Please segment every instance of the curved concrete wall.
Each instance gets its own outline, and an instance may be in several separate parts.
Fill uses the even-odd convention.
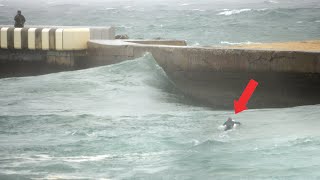
[[[167,46],[139,44],[130,42],[125,42],[120,41],[89,41],[88,46],[88,53],[91,61],[115,59],[119,62],[123,60],[133,59],[141,56],[147,52],[151,53],[157,62],[165,71],[170,78],[181,91],[190,97],[216,108],[233,109],[233,100],[238,99],[249,80],[254,79],[259,82],[259,86],[248,104],[250,108],[283,107],[320,103],[320,52],[302,51],[264,50],[248,49],[214,48],[179,46]],[[110,64],[116,62],[110,60]]]
[[[1,27],[0,25],[0,48],[5,49],[18,49],[41,50],[57,50],[61,51],[72,50],[82,50],[87,49],[87,42],[91,39],[114,39],[114,28],[100,28],[78,27],[27,27],[23,28]]]
[[[269,50],[253,49],[218,48],[197,47],[187,46],[176,46],[154,45],[141,44],[133,43],[129,41],[125,42],[120,40],[116,41],[89,41],[89,53],[93,55],[95,54],[109,56],[121,56],[128,59],[140,57],[147,52],[151,52],[158,61],[159,64],[165,66],[167,69],[189,71],[197,71],[201,72],[206,71],[216,71],[220,72],[224,71],[235,72],[281,72],[314,73],[320,73],[320,52],[308,51]]]

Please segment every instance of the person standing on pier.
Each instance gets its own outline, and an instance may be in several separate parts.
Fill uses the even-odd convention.
[[[20,9],[19,11],[18,9],[17,14],[14,19],[15,21],[14,27],[19,28],[23,28],[24,26],[25,21],[26,21],[24,16],[22,15]]]

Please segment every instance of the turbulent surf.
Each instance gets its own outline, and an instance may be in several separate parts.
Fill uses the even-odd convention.
[[[230,116],[234,116],[232,111],[224,111],[200,106],[182,94],[149,53],[143,57],[117,64],[89,69],[26,77],[0,79],[0,179],[149,179],[316,179],[320,177],[320,120],[319,105],[272,109],[251,109],[233,118],[243,124],[236,129],[224,132],[220,125]],[[120,0],[118,4],[98,0],[94,3],[65,1],[42,1],[38,3],[32,1],[27,5],[21,6],[21,1],[8,1],[0,0],[0,24],[12,24],[12,15],[18,7],[24,7],[23,11],[29,24],[70,25],[115,25],[118,33],[125,33],[134,38],[163,38],[186,39],[189,44],[204,45],[246,44],[277,41],[292,41],[319,38],[320,18],[319,4],[314,1],[302,2],[290,1],[260,1],[255,3],[243,2],[235,5],[233,1],[225,4],[204,1],[156,1],[152,3],[141,1],[131,4]]]

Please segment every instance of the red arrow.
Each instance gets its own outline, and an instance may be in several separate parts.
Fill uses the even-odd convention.
[[[234,100],[234,108],[235,114],[236,114],[248,109],[247,106],[246,106],[250,98],[255,90],[255,89],[258,85],[258,82],[254,81],[256,80],[251,79],[246,87],[244,91],[237,102],[237,100]]]

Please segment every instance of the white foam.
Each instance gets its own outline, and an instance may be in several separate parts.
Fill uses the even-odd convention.
[[[261,9],[257,9],[257,11],[265,11],[269,9],[267,8],[263,8]]]
[[[197,11],[204,12],[206,10],[198,9],[191,9],[191,11]]]
[[[72,135],[72,136],[76,134],[77,132],[77,130],[76,130],[70,134]]]
[[[225,126],[223,125],[221,125],[216,128],[219,130],[224,130],[225,128]]]
[[[193,146],[196,146],[200,144],[199,140],[195,139],[192,139],[192,142]]]
[[[33,161],[49,161],[53,159],[54,158],[50,156],[45,154],[41,154],[37,155],[34,155],[34,157],[31,157],[27,158],[29,157],[25,158],[25,159]]]
[[[44,154],[40,154],[38,155],[29,156],[25,157],[26,156],[22,157],[23,159],[28,161],[29,162],[49,161],[56,160],[68,162],[82,162],[97,161],[101,161],[106,159],[112,157],[111,155],[104,155],[86,156],[71,156],[59,157],[55,157]]]
[[[303,23],[303,21],[298,21],[295,23],[299,24]]]
[[[98,155],[96,156],[83,156],[67,157],[61,157],[61,160],[67,162],[81,162],[96,161],[101,161],[106,159],[107,158],[112,157],[109,155]]]
[[[267,0],[265,1],[264,2],[264,3],[271,4],[278,4],[280,2],[273,0]]]
[[[222,44],[235,45],[250,44],[261,44],[261,43],[246,41],[248,42],[235,42],[221,41],[220,43]]]
[[[200,43],[196,42],[191,45],[192,46],[200,46]]]
[[[235,9],[233,10],[227,10],[219,13],[216,15],[224,15],[228,16],[241,13],[244,12],[248,12],[252,10],[253,9]]]
[[[105,10],[116,10],[116,8],[105,8]]]
[[[128,9],[132,8],[132,6],[126,6],[123,8]]]
[[[121,25],[117,27],[127,29],[132,29],[134,27],[125,25]]]
[[[320,21],[320,20],[316,20],[315,22],[319,23]]]
[[[187,6],[191,4],[186,3],[182,3],[184,4],[180,4],[180,6]]]
[[[89,177],[77,176],[68,175],[60,174],[62,175],[56,174],[50,174],[52,175],[47,175],[44,179],[52,180],[63,179],[90,179]],[[101,178],[98,180],[108,180],[110,179]],[[38,179],[42,179],[44,178],[40,178]],[[37,179],[36,177],[35,179]]]

